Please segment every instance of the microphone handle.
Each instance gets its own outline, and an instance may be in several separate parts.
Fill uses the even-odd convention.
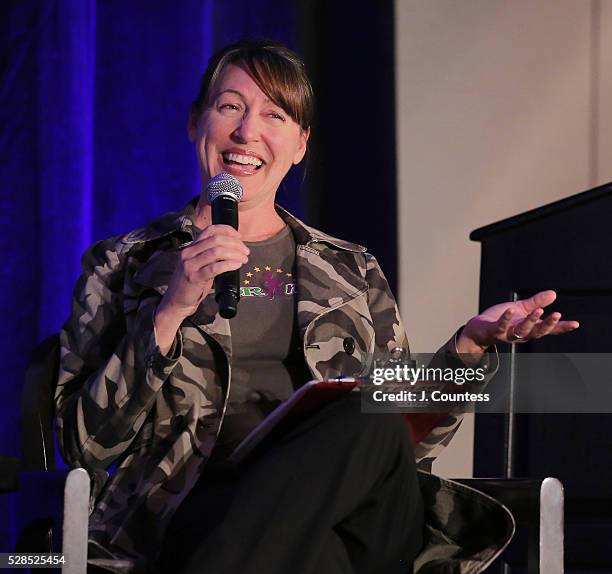
[[[215,277],[214,283],[215,295],[215,300],[218,304],[220,316],[227,319],[233,318],[237,312],[237,305],[240,298],[239,286],[240,278],[239,269],[222,273]],[[226,196],[220,196],[213,201],[211,206],[212,212],[212,223],[229,225],[237,230],[238,228],[238,205],[236,201]]]
[[[212,224],[223,224],[228,225],[237,230],[238,228],[238,202],[226,196],[219,196],[213,201],[211,206],[212,212]]]

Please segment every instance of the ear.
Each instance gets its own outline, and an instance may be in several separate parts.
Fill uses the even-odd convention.
[[[303,131],[300,127],[300,141],[294,159],[293,164],[298,165],[302,160],[306,152],[307,148],[307,144],[310,134],[310,127]]]

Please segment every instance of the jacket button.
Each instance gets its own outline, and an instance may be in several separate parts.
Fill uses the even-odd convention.
[[[351,355],[354,353],[355,349],[355,342],[353,338],[351,337],[345,337],[343,341],[343,345],[344,349],[347,354]]]

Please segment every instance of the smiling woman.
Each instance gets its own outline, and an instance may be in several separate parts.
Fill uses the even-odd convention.
[[[270,44],[262,51],[261,45],[241,43],[220,52],[211,61],[202,79],[198,96],[192,106],[189,125],[190,140],[198,143],[200,168],[204,187],[209,178],[224,170],[240,178],[245,193],[243,209],[247,209],[254,203],[267,202],[271,222],[276,219],[270,201],[291,165],[299,163],[304,158],[313,112],[313,92],[302,62],[295,54],[283,46]]]
[[[255,206],[266,211],[258,211],[257,216],[269,222],[271,235],[277,230],[281,218],[274,212],[274,199],[276,191],[291,165],[300,163],[305,155],[310,128],[301,126],[295,118],[300,117],[287,111],[271,97],[273,89],[256,81],[246,69],[246,64],[227,64],[214,83],[206,92],[207,102],[202,112],[198,113],[199,105],[195,105],[190,118],[189,134],[192,141],[196,144],[203,187],[205,188],[210,178],[224,171],[236,176],[241,182],[244,192],[242,210],[249,211]],[[198,223],[208,223],[205,202],[200,202],[197,213]],[[243,237],[248,240],[251,224],[250,213],[243,226]],[[258,222],[258,234],[262,231]]]
[[[274,408],[308,380],[369,374],[376,358],[409,346],[393,295],[376,260],[365,248],[330,236],[304,224],[274,202],[278,186],[292,165],[304,159],[312,114],[312,90],[299,58],[283,46],[266,42],[242,42],[224,49],[212,59],[190,113],[189,136],[197,151],[203,191],[180,211],[170,213],[131,233],[95,243],[83,256],[83,273],[75,288],[73,312],[61,332],[62,357],[56,395],[58,439],[63,458],[72,466],[87,468],[96,479],[90,522],[90,553],[133,560],[136,572],[201,572],[208,574],[406,573],[425,543],[429,548],[418,564],[430,574],[443,556],[443,571],[457,571],[469,563],[470,573],[484,569],[508,541],[512,521],[491,500],[472,495],[475,505],[466,509],[466,491],[427,475],[420,482],[431,504],[426,510],[440,536],[423,540],[424,510],[415,463],[427,463],[449,442],[462,420],[460,412],[438,417],[413,450],[404,421],[396,414],[361,415],[359,393],[334,401],[265,443],[253,457],[237,466],[230,463],[229,454]],[[441,358],[457,360],[457,350],[469,352],[468,363],[487,362],[484,351],[498,341],[521,341],[577,327],[554,314],[541,321],[542,308],[554,301],[554,292],[543,292],[526,301],[498,305],[473,318],[440,350]],[[235,176],[244,188],[239,229],[213,224],[206,189],[209,180],[224,171]],[[240,268],[240,285],[249,291],[231,322],[219,315],[211,288],[215,275]],[[473,523],[480,516],[478,541],[461,539],[463,509]],[[117,470],[110,478],[105,471],[114,465]]]

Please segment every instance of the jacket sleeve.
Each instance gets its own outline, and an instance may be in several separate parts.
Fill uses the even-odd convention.
[[[375,336],[375,359],[379,357],[387,357],[395,348],[400,347],[409,353],[409,344],[396,302],[381,268],[374,256],[366,252],[366,280],[368,287],[368,305],[374,328]]]
[[[382,271],[375,258],[371,254],[366,254],[366,280],[368,284],[368,303],[375,331],[375,358],[387,356],[395,347],[401,347],[409,353],[409,345],[396,302]],[[414,447],[417,464],[420,469],[430,470],[432,462],[449,443],[459,428],[464,415],[463,411],[454,411],[446,413],[409,413],[403,414],[413,437],[417,437]],[[438,350],[434,359],[453,354],[454,338]]]
[[[83,256],[82,273],[74,290],[71,315],[60,332],[61,357],[58,381],[55,397],[56,421],[60,451],[65,461],[72,466],[83,467],[93,471],[107,468],[126,450],[142,426],[160,388],[170,373],[182,351],[180,333],[167,357],[159,353],[153,326],[153,318],[160,296],[155,292],[144,293],[138,297],[126,292],[127,260],[130,245],[116,238],[94,244]]]

